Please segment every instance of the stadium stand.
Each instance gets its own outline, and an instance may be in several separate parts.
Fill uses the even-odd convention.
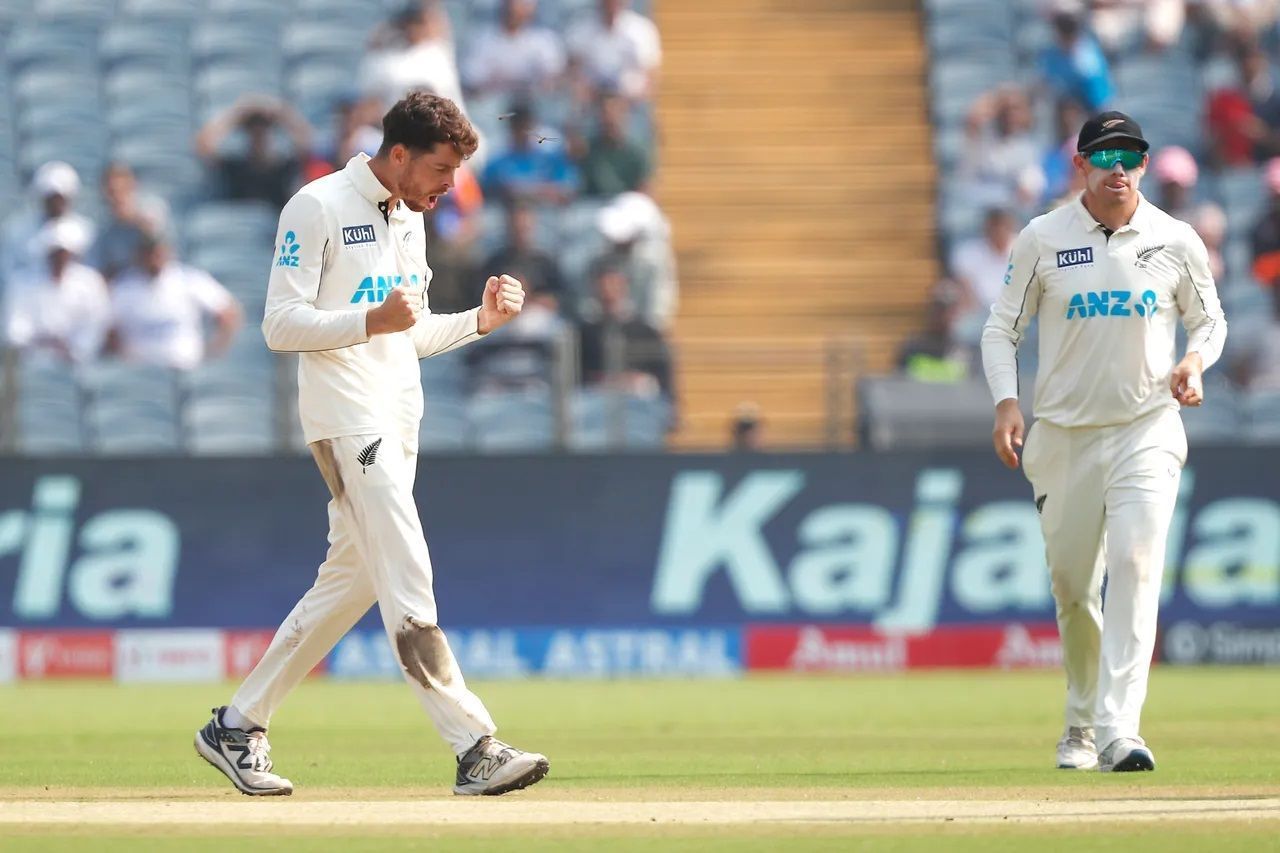
[[[406,7],[403,0],[0,0],[0,211],[22,211],[30,201],[27,185],[38,166],[56,159],[74,166],[84,186],[75,208],[95,219],[104,207],[97,193],[99,177],[110,161],[131,165],[144,191],[163,198],[172,210],[181,260],[213,274],[241,303],[249,322],[224,356],[183,374],[108,361],[78,369],[8,355],[10,380],[0,397],[0,446],[24,453],[261,453],[303,449],[295,412],[294,358],[268,353],[257,330],[273,248],[276,211],[268,204],[220,199],[192,144],[201,125],[246,95],[285,98],[321,137],[330,131],[335,110],[357,94],[357,72],[374,31]],[[672,418],[671,400],[616,397],[617,428],[601,428],[612,390],[582,389],[583,398],[554,406],[546,394],[495,394],[469,399],[465,365],[455,354],[422,363],[427,402],[421,446],[431,452],[550,449],[555,446],[661,446]],[[571,300],[560,307],[570,319],[582,312],[591,265],[606,249],[597,226],[604,198],[539,210],[539,244],[558,253]],[[592,130],[566,83],[535,96],[535,109],[564,135]],[[459,57],[469,48],[469,35],[501,15],[501,2],[443,2]],[[505,130],[497,118],[510,107],[507,100],[477,98],[469,107],[491,157],[505,146]],[[592,0],[542,0],[537,22],[560,31],[598,12]],[[502,199],[486,199],[479,238],[469,250],[482,257],[503,241]],[[651,150],[655,132],[651,105],[640,101],[632,107],[631,129]],[[634,8],[648,15],[651,4],[640,1]]]

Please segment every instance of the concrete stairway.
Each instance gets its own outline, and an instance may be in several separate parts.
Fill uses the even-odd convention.
[[[685,448],[725,446],[729,416],[738,403],[749,399],[761,405],[770,447],[810,447],[852,441],[852,385],[856,371],[887,368],[899,340],[918,325],[925,296],[935,277],[933,183],[924,81],[925,55],[918,4],[902,0],[662,0],[654,5],[665,49],[658,105],[660,160],[657,194],[674,227],[682,299],[674,331],[683,422],[673,444]]]

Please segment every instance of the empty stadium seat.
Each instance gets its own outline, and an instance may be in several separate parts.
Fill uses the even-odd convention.
[[[488,393],[476,396],[467,403],[468,419],[471,425],[476,449],[489,452],[543,451],[553,448],[555,436],[554,416],[551,395],[546,392],[517,392],[513,393]]]
[[[609,390],[589,388],[576,393],[572,402],[572,429],[569,445],[576,450],[623,450],[656,449],[663,446],[671,417],[670,402],[661,398],[641,397]]]
[[[864,446],[876,450],[945,448],[986,446],[990,440],[993,411],[990,395],[985,382],[976,379],[955,383],[927,383],[896,376],[866,378],[858,385],[860,426]],[[1024,408],[1030,395],[1023,394]]]
[[[1252,391],[1242,396],[1241,405],[1245,426],[1244,437],[1247,442],[1262,444],[1272,444],[1280,442],[1280,390]]]
[[[427,395],[423,417],[419,429],[419,451],[430,453],[453,453],[464,452],[472,448],[473,433],[467,412],[467,406],[461,398],[436,393]]]

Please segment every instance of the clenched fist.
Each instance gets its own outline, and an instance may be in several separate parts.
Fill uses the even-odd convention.
[[[479,314],[478,331],[482,334],[486,334],[509,322],[522,311],[524,300],[524,288],[520,281],[509,275],[505,274],[499,277],[490,276],[487,281]]]
[[[423,309],[423,296],[421,290],[402,286],[391,290],[386,299],[381,305],[367,312],[366,317],[366,330],[370,337],[376,335],[403,331],[412,327],[417,321]]]

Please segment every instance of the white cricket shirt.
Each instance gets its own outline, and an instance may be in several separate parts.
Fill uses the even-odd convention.
[[[97,271],[80,263],[72,262],[65,269],[61,278],[55,282],[49,275],[18,281],[9,289],[7,333],[9,343],[17,349],[56,352],[68,356],[75,363],[86,363],[98,358],[112,321],[111,301],[106,283]]]
[[[306,442],[342,436],[379,433],[399,435],[408,447],[416,447],[423,403],[418,359],[448,351],[478,338],[478,308],[458,314],[434,315],[425,312],[411,330],[368,337],[364,315],[383,301],[393,287],[405,285],[426,292],[432,275],[426,261],[424,218],[403,205],[385,211],[390,194],[368,167],[369,157],[362,153],[352,158],[344,169],[311,182],[298,191],[282,210],[262,329],[269,349],[300,354],[298,373],[300,417]]]
[[[1080,199],[1030,221],[1014,243],[1002,293],[992,308],[981,338],[987,381],[995,402],[1018,396],[1016,349],[1032,317],[1039,314],[1039,363],[1033,408],[1036,416],[1062,427],[1104,426],[1126,423],[1161,408],[1178,408],[1168,385],[1175,362],[1175,326],[1180,319],[1188,333],[1187,352],[1199,352],[1206,370],[1221,356],[1227,328],[1203,242],[1188,224],[1174,219],[1141,197],[1132,220],[1108,238],[1102,225],[1091,216]]]
[[[171,261],[154,278],[140,268],[133,268],[120,275],[110,289],[114,322],[125,359],[186,370],[196,367],[205,357],[204,315],[218,313],[235,304],[234,297],[207,272]]]

